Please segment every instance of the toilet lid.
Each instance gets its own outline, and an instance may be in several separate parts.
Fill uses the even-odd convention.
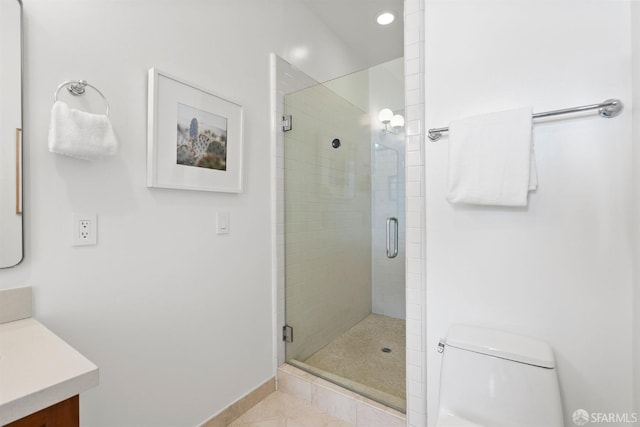
[[[483,425],[475,423],[452,413],[445,409],[441,408],[436,425],[436,427],[484,427]]]
[[[466,325],[451,325],[446,340],[448,346],[522,363],[550,369],[555,368],[555,362],[553,352],[550,346],[545,342],[532,338],[502,331]]]

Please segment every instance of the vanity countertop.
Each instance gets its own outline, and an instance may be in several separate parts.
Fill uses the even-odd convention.
[[[69,398],[98,385],[98,368],[81,354],[33,318],[29,318],[0,324],[0,426],[4,425]]]

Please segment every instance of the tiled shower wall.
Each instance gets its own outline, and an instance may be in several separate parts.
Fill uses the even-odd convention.
[[[426,425],[426,324],[425,221],[425,161],[424,146],[425,140],[424,117],[424,34],[425,0],[405,0],[405,27],[404,31],[405,55],[405,91],[407,147],[406,153],[407,233],[406,293],[407,303],[407,424],[412,427],[421,427]]]

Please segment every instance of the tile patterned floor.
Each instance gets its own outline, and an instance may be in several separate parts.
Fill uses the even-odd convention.
[[[271,394],[231,424],[228,427],[353,427],[353,425],[315,409],[296,398],[288,394],[276,391]]]

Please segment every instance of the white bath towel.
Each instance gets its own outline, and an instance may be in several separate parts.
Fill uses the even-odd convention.
[[[526,107],[512,110],[470,117],[454,121],[449,125],[449,160],[447,200],[452,203],[510,206],[526,206],[528,201],[528,192],[537,188],[537,178],[532,140],[532,108]]]
[[[94,114],[70,108],[67,104],[61,101],[56,101],[52,108],[48,142],[50,152],[87,160],[93,160],[117,154],[118,144],[109,119],[106,115]]]

